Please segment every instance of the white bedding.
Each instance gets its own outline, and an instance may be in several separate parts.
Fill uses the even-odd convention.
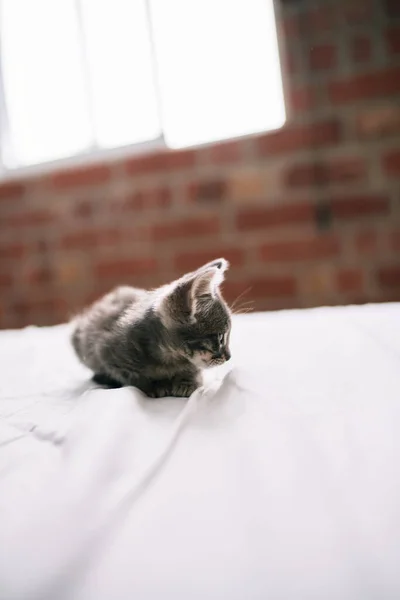
[[[388,305],[260,314],[237,317],[232,334],[232,360],[225,370],[209,372],[210,381],[188,401],[178,399],[150,400],[134,389],[94,390],[87,371],[78,364],[68,344],[68,326],[0,332],[0,599],[75,600],[331,600],[400,599],[400,305]]]

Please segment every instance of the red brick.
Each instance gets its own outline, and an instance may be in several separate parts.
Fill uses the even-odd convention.
[[[149,202],[151,207],[158,208],[166,208],[171,206],[172,202],[172,193],[170,189],[165,187],[156,188],[151,190],[148,196]]]
[[[354,37],[351,41],[350,46],[350,53],[353,61],[357,63],[369,61],[372,55],[372,46],[370,38],[366,36],[359,35]]]
[[[273,206],[275,207],[258,207],[242,209],[238,211],[236,218],[236,225],[239,231],[263,229],[294,224],[310,223],[314,223],[314,206],[310,203],[298,203],[300,204]]]
[[[364,276],[362,271],[358,269],[350,268],[344,268],[339,270],[336,274],[336,281],[337,289],[341,292],[345,293],[350,292],[362,292],[364,288]]]
[[[28,302],[27,300],[21,301],[17,301],[13,303],[12,308],[14,312],[21,316],[32,316],[41,312],[47,312],[49,315],[49,322],[53,320],[55,316],[57,319],[62,315],[66,316],[67,310],[67,303],[64,298],[54,297],[55,298],[37,299],[30,298]]]
[[[400,54],[400,25],[395,27],[391,27],[386,33],[386,38],[387,48],[390,55],[396,55]]]
[[[96,301],[102,296],[109,291],[109,285],[107,282],[106,285],[102,286],[100,281],[96,281],[95,283],[96,285],[96,289],[91,291],[87,294],[84,296],[84,300],[82,303],[81,307],[83,308],[92,304]]]
[[[8,182],[0,184],[0,201],[7,200],[16,200],[21,198],[25,195],[26,187],[23,183],[18,182]]]
[[[334,159],[326,163],[326,177],[329,182],[337,182],[358,181],[364,178],[367,170],[364,160],[356,157],[351,158],[346,158]]]
[[[95,185],[100,185],[108,182],[111,178],[111,168],[107,165],[91,165],[89,166],[76,168],[58,172],[51,177],[51,182],[54,187],[60,190],[66,190],[74,188]]]
[[[216,202],[223,200],[225,197],[227,188],[226,181],[219,179],[215,179],[211,180],[199,182],[190,184],[188,191],[189,199],[194,202]]]
[[[125,211],[140,211],[144,210],[145,206],[145,195],[143,191],[137,191],[126,196],[128,197],[125,198],[121,208]]]
[[[292,240],[285,242],[270,242],[261,246],[259,252],[260,257],[264,262],[299,261],[330,258],[338,255],[340,248],[339,242],[337,238],[332,236],[321,236],[306,239]]]
[[[213,247],[209,250],[205,250],[197,252],[187,252],[179,254],[175,257],[175,266],[178,271],[181,272],[191,271],[196,269],[218,257],[223,257],[229,262],[232,267],[239,267],[243,265],[244,261],[244,252],[241,248],[227,247]]]
[[[311,30],[313,32],[317,33],[335,30],[339,21],[337,19],[338,15],[335,6],[327,3],[321,5],[304,14],[304,18],[306,23]]]
[[[347,0],[341,4],[340,8],[343,13],[343,17],[348,23],[352,25],[356,25],[370,22],[373,17],[373,8],[371,0]]]
[[[168,170],[172,170],[190,167],[194,166],[196,163],[197,151],[193,150],[169,150],[166,154],[165,164]]]
[[[387,175],[394,177],[400,177],[400,149],[396,149],[386,153],[383,157],[383,168]]]
[[[12,243],[0,246],[0,259],[17,259],[23,257],[27,252],[27,247],[20,243]]]
[[[9,288],[11,285],[13,281],[11,274],[7,273],[0,273],[0,288],[2,289]]]
[[[277,154],[293,152],[305,149],[315,149],[335,144],[340,140],[341,134],[341,129],[340,122],[335,119],[331,119],[306,125],[291,126],[287,126],[277,131],[268,133],[257,138],[256,143],[258,151],[261,156],[268,156]]]
[[[131,175],[135,175],[146,174],[156,172],[170,171],[193,167],[196,162],[196,152],[192,150],[172,151],[174,150],[165,150],[165,151],[144,155],[136,156],[129,159],[125,164],[126,172]]]
[[[234,164],[242,160],[244,153],[244,142],[236,139],[235,141],[231,141],[219,143],[215,143],[202,150],[207,156],[208,161],[214,164]]]
[[[398,230],[391,233],[389,237],[390,241],[390,247],[393,252],[399,253],[400,251],[400,230]]]
[[[93,216],[94,212],[94,208],[93,203],[89,200],[81,200],[83,201],[79,201],[73,209],[73,215],[79,218],[81,217],[84,218],[88,218]]]
[[[281,20],[282,29],[284,38],[288,40],[295,38],[304,37],[309,38],[318,35],[322,32],[333,31],[337,29],[338,23],[338,15],[336,7],[331,3],[330,5],[325,1],[314,8],[308,9],[308,5],[303,4],[300,14],[288,15]]]
[[[292,51],[287,48],[286,49],[282,57],[283,71],[288,74],[292,75],[296,73],[298,68],[297,61],[297,55]]]
[[[389,266],[387,267],[383,267],[379,269],[377,274],[378,280],[381,285],[385,287],[400,287],[400,266]]]
[[[4,225],[17,228],[22,227],[29,227],[34,226],[47,225],[51,223],[54,219],[54,215],[50,211],[37,209],[39,210],[29,210],[25,212],[22,212],[19,214],[8,215],[7,217],[2,217],[2,221]]]
[[[362,216],[386,214],[389,210],[389,201],[387,197],[373,194],[369,195],[365,195],[355,196],[335,198],[331,200],[331,207],[333,216],[340,219],[357,218]]]
[[[317,104],[317,93],[315,89],[311,86],[306,86],[302,87],[299,87],[289,90],[289,102],[291,109],[295,112],[304,112],[309,111],[315,108]]]
[[[200,237],[218,233],[220,229],[220,221],[215,217],[203,217],[195,218],[195,217],[169,223],[158,224],[153,227],[152,236],[155,241],[160,241],[173,240],[179,238],[183,238]]]
[[[96,277],[101,278],[112,277],[110,278],[129,277],[139,275],[144,275],[158,271],[158,264],[156,259],[152,257],[143,257],[141,258],[137,258],[113,260],[105,260],[96,264],[94,270]]]
[[[117,243],[122,235],[119,229],[96,229],[91,229],[75,231],[73,233],[65,235],[61,240],[61,246],[66,249],[81,250],[94,248],[106,245],[112,245]]]
[[[362,138],[378,138],[386,136],[396,135],[400,133],[400,107],[397,103],[386,105],[371,107],[358,111],[355,124],[356,126],[356,133]]]
[[[375,254],[377,250],[378,242],[378,237],[376,231],[362,231],[356,234],[354,241],[356,250],[358,254],[363,255],[368,255]]]
[[[33,285],[38,284],[36,285],[41,285],[49,283],[53,280],[53,273],[51,269],[44,267],[40,268],[32,269],[26,274],[26,278],[29,283]]]
[[[172,194],[170,189],[165,187],[156,187],[135,192],[127,196],[123,204],[123,209],[128,210],[139,211],[149,209],[157,209],[170,207],[172,203]]]
[[[142,191],[143,205],[144,208],[158,208],[165,208],[170,206],[172,202],[172,197],[171,190],[164,187],[154,188]]]
[[[38,252],[39,255],[44,256],[44,255],[48,256],[51,251],[52,253],[53,247],[53,245],[48,239],[42,238],[32,242],[31,247],[32,248],[32,252]]]
[[[288,168],[284,175],[285,184],[290,187],[309,186],[314,186],[322,183],[326,183],[325,166],[320,163],[312,163],[308,164],[296,164]]]
[[[334,159],[324,162],[319,161],[306,164],[296,164],[288,168],[285,178],[285,182],[289,187],[308,186],[313,186],[359,180],[365,176],[366,170],[365,162],[359,158],[355,157]]]
[[[296,295],[297,290],[297,286],[295,278],[291,276],[270,276],[268,277],[261,277],[253,279],[249,282],[251,289],[249,292],[249,297],[262,298],[275,297],[292,296]]]
[[[300,35],[302,30],[299,15],[291,15],[284,17],[281,21],[281,25],[285,38],[289,39],[297,37]]]
[[[146,155],[140,155],[134,156],[126,161],[125,165],[125,169],[128,174],[133,175],[138,175],[156,171],[165,170],[166,166],[166,152],[158,153],[160,152]]]
[[[309,62],[311,69],[316,70],[326,70],[331,69],[336,66],[337,60],[337,56],[336,47],[331,44],[323,44],[319,45],[315,45],[311,47],[309,55]]]
[[[290,276],[266,276],[262,277],[254,277],[240,282],[227,280],[223,285],[223,293],[225,298],[231,303],[235,301],[240,295],[244,302],[250,302],[254,299],[276,297],[295,296],[297,292],[297,283],[294,277]],[[240,305],[240,300],[238,304]]]
[[[328,91],[331,101],[335,104],[344,104],[359,100],[365,100],[382,96],[388,96],[400,92],[400,67],[395,67],[371,73],[359,75],[350,78],[334,81],[328,85]]]
[[[81,261],[79,257],[61,256],[54,265],[55,267],[54,277],[57,283],[71,287],[76,284],[79,286],[86,280],[87,274],[87,266]]]
[[[227,184],[226,189],[227,197],[235,202],[240,202],[244,203],[251,199],[257,199],[263,197],[266,185],[270,185],[275,176],[274,170],[272,168],[272,173],[263,169],[261,165],[257,166],[232,170],[227,177]]]
[[[26,301],[14,301],[12,305],[12,311],[16,313],[17,315],[21,316],[25,316],[27,317],[31,309],[31,303]]]

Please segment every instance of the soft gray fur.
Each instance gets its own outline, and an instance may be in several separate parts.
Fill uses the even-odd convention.
[[[230,359],[229,342],[231,323],[230,312],[220,293],[219,287],[229,263],[223,259],[218,259],[166,286],[150,291],[128,287],[120,287],[105,296],[95,303],[76,319],[72,339],[73,346],[80,360],[94,372],[94,377],[97,382],[115,386],[130,385],[135,386],[151,397],[180,396],[188,397],[202,383],[201,369],[220,364]]]

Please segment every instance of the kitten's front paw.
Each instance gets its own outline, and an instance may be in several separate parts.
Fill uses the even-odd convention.
[[[153,386],[151,389],[146,391],[146,395],[151,398],[161,398],[171,396],[171,390],[172,389],[161,386]]]
[[[181,382],[183,383],[178,384],[173,387],[172,393],[171,395],[175,397],[190,397],[195,390],[199,387],[195,384],[191,383],[187,383]]]
[[[186,382],[169,382],[166,384],[162,384],[158,383],[153,385],[151,389],[147,391],[147,395],[152,398],[175,397],[189,397],[197,389],[198,385],[194,383]]]

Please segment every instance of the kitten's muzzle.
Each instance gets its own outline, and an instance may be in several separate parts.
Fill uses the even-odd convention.
[[[229,361],[231,357],[231,353],[230,353],[229,349],[226,349],[221,352],[214,354],[212,358],[214,359],[212,360],[225,361]]]

